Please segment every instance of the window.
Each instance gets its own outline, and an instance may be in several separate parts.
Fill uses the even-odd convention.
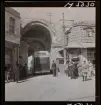
[[[93,35],[93,30],[91,29],[87,29],[87,35],[88,37],[92,37]]]
[[[95,59],[95,53],[94,49],[87,49],[87,54],[88,58],[92,58]]]
[[[95,33],[95,27],[93,30],[93,33]]]
[[[93,60],[93,64],[95,64],[95,60]]]
[[[59,62],[59,64],[64,64],[64,60],[60,59]]]
[[[90,37],[92,36],[92,32],[90,30],[88,33],[89,38]]]
[[[87,52],[88,57],[91,57],[92,56],[92,52]]]
[[[10,16],[9,23],[9,32],[11,33],[15,33],[15,19],[11,17]]]
[[[11,64],[11,56],[9,55],[5,55],[5,64]]]

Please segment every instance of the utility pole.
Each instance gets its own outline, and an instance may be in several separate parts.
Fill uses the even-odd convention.
[[[66,48],[65,50],[66,42],[66,38],[67,40],[65,33],[65,29],[64,20],[65,22],[64,17],[64,13],[62,14],[63,16],[63,28],[64,40],[64,67],[66,63]]]
[[[67,59],[67,55],[68,55],[66,50],[66,46],[68,46],[68,41],[67,37],[68,37],[65,32],[67,31],[64,29],[69,28],[71,27],[66,27],[64,22],[67,21],[75,21],[73,20],[65,20],[64,17],[64,13],[62,13],[62,17],[63,25],[63,31],[64,37],[63,35],[64,39],[64,66],[65,66]],[[61,20],[60,19],[60,21],[61,21]],[[68,34],[68,33],[67,32],[67,34]]]
[[[52,13],[47,13],[47,14],[49,17],[50,25],[52,23],[51,18],[53,16]]]

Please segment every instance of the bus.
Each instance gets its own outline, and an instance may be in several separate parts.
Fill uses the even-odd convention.
[[[36,73],[44,73],[48,72],[46,73],[51,72],[50,69],[50,55],[48,51],[37,51],[33,53],[35,54],[34,55],[33,60],[34,60],[33,63],[33,71],[34,75]]]

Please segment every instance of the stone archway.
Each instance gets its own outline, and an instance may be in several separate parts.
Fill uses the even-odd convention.
[[[33,21],[28,22],[24,27],[22,30],[21,37],[20,53],[20,56],[22,56],[23,61],[22,65],[23,64],[28,62],[28,56],[32,55],[34,51],[41,51],[39,50],[43,51],[43,50],[51,52],[49,51],[51,51],[52,37],[54,36],[54,32],[52,28],[49,26],[52,26],[45,21],[35,20],[31,20]]]

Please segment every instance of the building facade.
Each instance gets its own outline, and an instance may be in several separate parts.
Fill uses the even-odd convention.
[[[55,31],[55,27],[51,22],[51,24],[47,21],[43,19],[32,19],[26,22],[25,23],[25,24],[21,26],[20,17],[20,13],[19,13],[13,9],[8,7],[6,8],[5,9],[5,63],[6,65],[9,64],[13,70],[16,70],[16,64],[17,62],[23,64],[21,65],[28,64],[28,57],[32,55],[33,57],[33,53],[36,51],[48,51],[50,54],[50,68],[51,70],[52,61],[55,60],[58,66],[62,67],[63,64],[64,66],[64,56],[63,49],[64,41],[63,37],[64,35],[63,31],[61,27],[62,27],[60,24],[58,29],[57,27]],[[91,22],[78,22],[80,23],[75,23],[70,29],[66,31],[67,39],[67,45],[65,48],[67,52],[67,59],[71,60],[72,58],[79,57],[82,62],[85,60],[87,61],[90,60],[94,65],[95,63],[95,24]],[[58,41],[54,38],[59,39],[57,40],[61,42],[56,42]],[[20,35],[21,33],[21,37]],[[21,61],[20,59],[21,57]]]
[[[24,37],[23,37],[25,41],[27,41],[29,43],[29,47],[27,47],[27,48],[26,55],[25,53],[25,51],[26,50],[22,50],[24,47],[22,44],[21,52],[24,59],[25,58],[27,59],[25,60],[23,61],[27,63],[28,55],[27,53],[30,53],[32,50],[32,53],[38,49],[39,47],[40,49],[38,50],[46,50],[50,52],[50,69],[51,67],[52,61],[55,60],[58,66],[62,67],[64,64],[63,48],[63,44],[59,43],[60,42],[53,41],[54,37],[55,36],[53,35],[58,36],[58,33],[61,32],[61,36],[63,36],[62,29],[58,31],[55,32],[54,35],[49,34],[44,28],[44,32],[43,33],[41,29],[43,26],[43,22],[45,25],[45,22],[38,20],[39,21],[33,20],[35,21],[31,21],[31,23],[27,23],[25,26],[24,30],[29,29],[31,28],[30,32],[28,31],[29,33],[26,32]],[[67,59],[71,60],[72,58],[79,57],[82,63],[85,59],[86,61],[90,60],[94,65],[95,59],[95,24],[88,22],[78,22],[80,23],[75,23],[69,31],[69,35],[68,32],[68,30],[66,33],[68,37],[67,38],[68,45],[66,46],[67,54]],[[48,40],[52,38],[52,42],[50,43],[45,43],[48,42],[44,40],[47,38],[47,40]],[[50,50],[47,49],[47,44],[48,45],[50,45]],[[49,26],[49,30],[51,34],[51,29]],[[36,48],[38,44],[40,44],[38,48]],[[46,44],[41,44],[39,43],[42,42]],[[42,45],[46,48],[41,47],[40,45]],[[31,48],[31,42],[33,43]],[[46,37],[49,35],[51,37]],[[64,41],[62,37],[62,42]],[[26,56],[26,58],[24,55],[24,53]],[[43,34],[44,36],[44,37],[42,36]],[[36,24],[33,23],[35,22]],[[27,26],[28,24],[28,28]],[[36,36],[37,34],[37,38]],[[42,24],[39,24],[40,23]]]
[[[20,13],[19,13],[13,9],[9,7],[6,7],[5,10],[5,65],[10,65],[13,71],[14,70],[16,69],[16,63],[19,62],[19,53],[20,39]]]
[[[85,59],[85,61],[89,61],[95,65],[95,25],[94,23],[89,21],[90,22],[83,22],[75,23],[71,29],[69,30],[70,32],[68,35],[67,33],[68,41],[68,45],[66,46],[67,52],[69,56],[69,58],[70,60],[75,57],[79,57],[82,63]],[[66,32],[68,33],[68,31]]]

